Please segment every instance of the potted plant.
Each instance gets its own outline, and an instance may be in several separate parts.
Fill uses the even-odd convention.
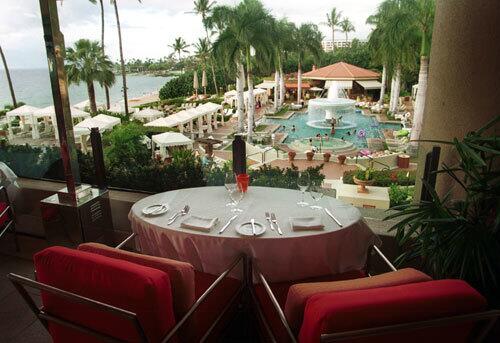
[[[289,161],[294,161],[295,155],[296,157],[296,152],[294,151],[289,151],[288,154]]]
[[[493,304],[500,305],[500,237],[499,233],[500,219],[499,202],[500,186],[499,171],[500,141],[494,128],[500,121],[500,115],[483,127],[468,133],[462,140],[456,138],[451,141],[437,141],[433,143],[451,146],[457,157],[454,165],[443,164],[441,169],[437,171],[438,175],[446,174],[446,194],[440,196],[427,181],[423,180],[423,184],[427,197],[417,203],[412,203],[394,207],[398,211],[384,219],[401,219],[390,230],[397,231],[396,238],[400,246],[404,246],[406,251],[397,258],[396,263],[413,262],[420,262],[423,269],[436,278],[462,278],[483,293]],[[459,192],[452,192],[455,188]]]
[[[307,151],[306,153],[306,157],[307,161],[312,161],[315,153],[312,151]]]
[[[324,162],[329,162],[331,157],[331,153],[327,152],[326,152],[323,154]]]
[[[353,178],[354,183],[358,185],[358,189],[357,192],[360,193],[369,193],[369,190],[365,187],[371,185],[374,183],[373,176],[373,162],[370,162],[370,164],[366,169],[362,170],[361,169],[356,172]]]
[[[346,159],[346,155],[338,155],[337,158],[340,164],[342,165],[344,164]]]

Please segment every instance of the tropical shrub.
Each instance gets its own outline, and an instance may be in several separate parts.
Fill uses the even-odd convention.
[[[448,192],[441,197],[424,179],[424,184],[432,200],[394,207],[398,211],[385,219],[402,219],[390,229],[396,231],[396,238],[399,244],[406,247],[406,251],[398,257],[396,263],[404,263],[410,261],[420,261],[423,269],[437,278],[461,278],[480,290],[494,302],[500,305],[500,184],[499,171],[500,141],[498,137],[499,115],[485,126],[469,133],[461,140],[456,138],[451,141],[437,141],[433,143],[450,145],[457,154],[456,164],[452,165],[443,163],[441,168],[437,173],[446,175],[450,185]]]
[[[251,186],[257,186],[292,189],[298,189],[297,180],[299,173],[298,168],[292,164],[292,168],[285,168],[273,167],[265,165],[256,170],[249,171],[250,181]],[[321,172],[323,165],[315,167],[309,167],[306,171],[309,175],[312,184],[319,185],[322,183],[325,177]]]
[[[385,187],[389,187],[392,183],[399,185],[415,185],[416,171],[404,171],[382,170],[373,170],[371,173],[371,180],[374,180],[373,186]],[[364,171],[359,172],[357,169],[353,171],[344,171],[343,176],[343,184],[355,184],[353,178],[356,174],[360,173],[360,177]]]
[[[409,186],[400,186],[396,184],[391,184],[388,190],[389,197],[390,201],[390,206],[392,207],[407,204],[411,202],[413,197],[414,188]]]

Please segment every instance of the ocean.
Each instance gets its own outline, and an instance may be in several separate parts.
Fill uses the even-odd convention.
[[[36,107],[45,107],[53,104],[48,69],[11,69],[10,73],[17,100]],[[160,77],[145,75],[134,74],[127,76],[128,95],[129,99],[147,94],[160,89],[172,77]],[[88,95],[86,85],[82,83],[79,85],[72,84],[69,88],[70,102],[72,105],[88,99]],[[0,69],[0,108],[7,104],[12,104],[4,69]],[[110,90],[111,104],[122,99],[122,82],[121,75],[116,75],[116,80],[115,84]],[[96,96],[98,102],[105,103],[105,97],[104,90],[95,82]]]

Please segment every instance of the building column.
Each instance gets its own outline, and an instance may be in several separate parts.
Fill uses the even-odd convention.
[[[197,124],[199,132],[199,136],[202,137],[203,137],[203,120],[201,116],[197,118]]]
[[[500,31],[497,26],[500,21],[500,2],[487,0],[437,0],[436,11],[430,59],[428,86],[420,140],[451,140],[455,138],[462,139],[468,132],[476,130],[484,125],[498,114],[500,94]],[[418,159],[419,169],[416,180],[421,180],[424,171],[425,157],[435,143],[420,143]],[[442,144],[440,164],[445,163],[452,166],[456,161],[455,149]],[[448,191],[452,182],[446,175],[438,175],[436,189],[441,196]],[[420,196],[421,182],[417,182],[416,197]]]
[[[206,115],[207,128],[207,132],[209,133],[212,133],[213,129],[212,131],[212,114],[210,113]]]

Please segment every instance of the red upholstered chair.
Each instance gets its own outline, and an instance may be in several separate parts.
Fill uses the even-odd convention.
[[[282,342],[327,342],[340,340],[350,342],[411,342],[434,341],[466,342],[471,335],[482,339],[500,315],[500,311],[486,311],[486,301],[479,293],[461,280],[448,280],[434,281],[425,274],[410,268],[398,270],[393,266],[377,247],[372,249],[384,260],[392,271],[381,275],[370,276],[368,269],[364,275],[360,270],[317,279],[275,284],[269,284],[263,275],[256,271],[261,283],[254,286],[253,294],[262,326],[267,333],[269,341]],[[480,327],[487,320],[487,325]]]
[[[213,333],[217,323],[229,309],[243,289],[244,283],[226,276],[241,262],[246,262],[245,257],[238,257],[221,276],[213,276],[195,272],[190,265],[181,262],[130,253],[96,244],[81,245],[79,250],[57,247],[47,248],[34,256],[37,281],[9,273],[9,277],[32,310],[49,332],[55,342],[100,342],[104,341],[119,342],[164,342],[171,341],[194,342]],[[24,286],[41,290],[43,307],[38,308]]]
[[[16,246],[16,250],[19,250],[19,247],[16,234],[15,227],[14,212],[8,196],[7,189],[1,185],[0,190],[0,239],[9,231],[13,233]]]

